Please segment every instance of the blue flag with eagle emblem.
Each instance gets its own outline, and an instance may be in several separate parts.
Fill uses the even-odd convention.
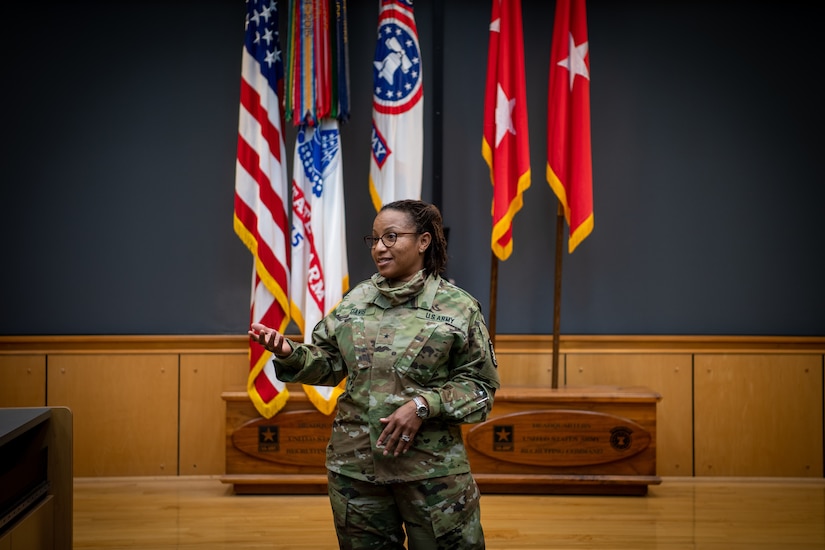
[[[373,66],[373,111],[371,143],[372,147],[369,180],[371,198],[376,211],[383,205],[396,200],[421,198],[423,153],[423,87],[420,52],[417,29],[414,18],[412,0],[381,0],[379,11],[377,41]]]

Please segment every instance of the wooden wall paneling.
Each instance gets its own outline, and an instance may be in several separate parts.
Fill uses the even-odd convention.
[[[538,353],[497,351],[496,354],[499,367],[498,369],[502,387],[517,387],[522,386],[551,388],[552,384],[552,355]],[[564,356],[560,354],[559,363],[559,370],[563,373]]]
[[[222,475],[225,469],[225,435],[226,407],[221,395],[228,388],[238,386],[244,387],[249,369],[248,353],[216,354],[186,354],[180,355],[180,475]]]
[[[658,405],[657,464],[659,475],[690,476],[685,450],[692,432],[696,443],[694,475],[797,477],[800,469],[822,478],[825,413],[823,392],[825,337],[767,336],[561,335],[560,385],[642,385],[664,396]],[[217,411],[206,406],[216,385],[220,391],[246,389],[248,338],[244,335],[0,336],[0,407],[64,405],[77,412],[75,451],[77,476],[180,474],[182,464],[197,464],[192,473],[212,470],[211,443],[195,440],[207,429],[205,418]],[[495,341],[503,387],[526,386],[551,387],[552,335],[499,335]],[[238,360],[221,381],[211,379],[220,370],[208,360],[209,380],[178,370],[182,356],[227,355]],[[689,399],[683,371],[668,362],[679,357],[698,357],[703,366],[717,369],[712,373],[693,370],[694,400]],[[696,432],[682,426],[692,405],[696,410]],[[163,376],[153,371],[161,365],[168,370]],[[659,368],[647,361],[659,361]]]
[[[46,405],[46,356],[41,354],[35,355],[0,355],[0,407],[42,407]]]
[[[733,354],[696,354],[694,366],[695,410],[694,416],[696,476],[823,477],[823,371],[821,355]]]
[[[663,398],[657,405],[657,474],[661,476],[693,476],[692,405],[692,356],[688,354],[569,354],[566,363],[566,376],[567,386],[613,385],[618,386],[643,386],[660,394]]]
[[[74,477],[115,476],[173,476],[178,474],[178,354],[151,354],[50,355],[48,372],[49,406],[66,406],[72,411],[74,418]]]

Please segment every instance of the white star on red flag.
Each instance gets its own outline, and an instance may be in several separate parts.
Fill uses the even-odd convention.
[[[516,100],[508,98],[499,83],[497,90],[497,96],[495,113],[496,129],[495,145],[497,148],[507,132],[516,135],[516,130],[513,124],[512,113],[515,106]]]
[[[566,68],[569,72],[570,89],[572,90],[575,77],[578,74],[589,80],[589,72],[585,60],[589,48],[588,41],[576,46],[572,33],[569,34],[569,53],[568,57],[558,62],[558,66]]]

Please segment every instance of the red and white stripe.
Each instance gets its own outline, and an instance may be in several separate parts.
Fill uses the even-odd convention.
[[[260,322],[283,332],[289,323],[289,224],[287,215],[288,183],[285,161],[286,157],[279,100],[276,91],[270,87],[255,59],[244,48],[243,52],[234,209],[234,230],[254,256],[253,278],[250,311],[250,322]],[[275,375],[270,359],[271,355],[258,344],[250,341],[250,370],[248,378],[248,392],[259,413],[266,418],[273,416],[282,408],[288,398],[286,387]]]

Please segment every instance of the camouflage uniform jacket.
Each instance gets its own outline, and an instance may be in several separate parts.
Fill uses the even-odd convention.
[[[500,385],[493,347],[478,302],[465,291],[436,275],[423,276],[423,271],[403,287],[390,288],[383,277],[376,274],[347,293],[338,306],[315,327],[311,344],[292,343],[293,353],[286,358],[274,360],[278,378],[285,382],[332,386],[347,378],[345,391],[339,397],[326,457],[327,469],[353,478],[379,483],[403,482],[470,472],[460,424],[483,422],[492,408],[495,391]],[[417,395],[423,396],[429,405],[430,415],[423,423],[410,450],[399,456],[387,455],[375,444],[384,427],[380,420]]]

